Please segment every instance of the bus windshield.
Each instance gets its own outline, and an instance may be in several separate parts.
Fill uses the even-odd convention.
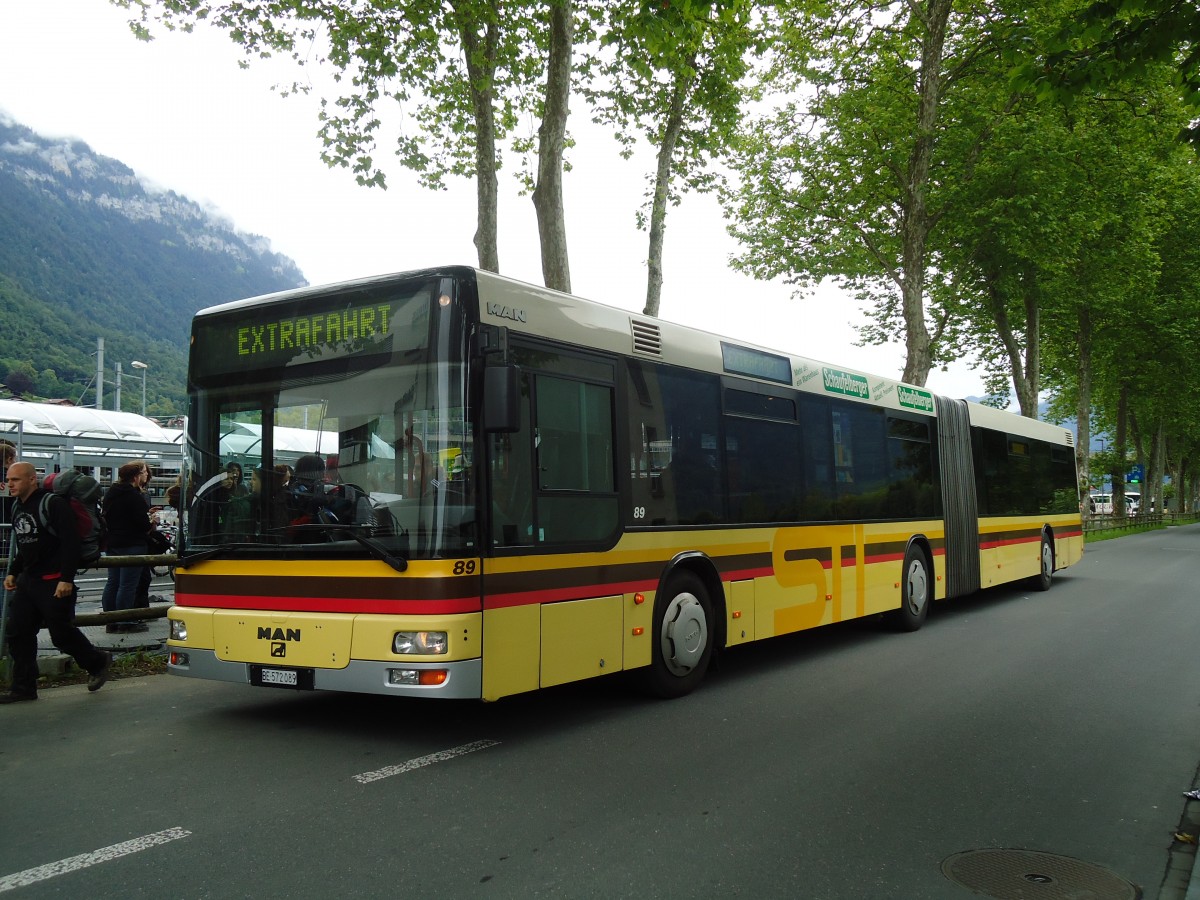
[[[310,296],[296,316],[272,307],[270,323],[255,323],[262,310],[252,306],[196,320],[187,451],[184,477],[188,485],[182,553],[230,556],[288,554],[298,544],[313,552],[383,559],[391,563],[476,552],[472,435],[466,412],[466,381],[459,321],[447,282],[436,279],[404,289],[391,285],[386,296],[334,296],[323,307]],[[221,361],[235,341],[244,348],[259,343],[263,351]],[[363,309],[376,310],[369,330],[364,324]],[[308,341],[297,339],[301,319],[305,321]],[[293,346],[280,347],[287,324]],[[322,326],[319,340],[312,337],[317,320]],[[265,365],[252,366],[257,354]]]

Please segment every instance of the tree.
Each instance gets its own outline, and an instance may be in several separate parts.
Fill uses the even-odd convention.
[[[907,349],[903,380],[923,385],[933,364],[946,355],[940,345],[953,318],[946,307],[927,312],[927,288],[932,279],[949,297],[953,274],[938,270],[929,250],[930,239],[945,213],[938,196],[939,184],[966,175],[971,149],[991,125],[986,112],[960,108],[952,122],[946,108],[959,81],[972,75],[979,56],[992,52],[981,5],[955,7],[949,0],[863,5],[844,0],[827,5],[798,0],[779,4],[782,27],[770,79],[793,96],[774,113],[757,122],[740,143],[734,162],[743,184],[726,202],[734,221],[730,230],[746,248],[734,264],[761,278],[781,277],[801,287],[834,278],[874,305],[877,328],[867,330],[868,339],[882,340],[895,328],[903,331]]]
[[[567,136],[566,131],[572,80],[572,56],[574,36],[574,3],[570,0],[559,0],[550,4],[549,15],[547,66],[547,83],[539,131],[537,184],[533,192],[533,201],[537,215],[542,252],[543,277],[545,285],[565,292],[571,291],[563,199],[563,161]]]
[[[648,274],[644,315],[658,316],[663,279],[663,252],[668,205],[679,203],[679,184],[696,191],[712,190],[717,180],[708,164],[730,145],[741,120],[741,103],[748,92],[740,85],[748,70],[747,53],[761,41],[762,17],[755,20],[752,0],[699,0],[661,4],[635,0],[623,0],[608,5],[601,47],[603,58],[593,68],[597,76],[585,93],[594,104],[595,121],[613,126],[626,158],[632,154],[638,131],[656,148],[656,167],[649,179],[649,216],[639,210],[638,227],[648,228]]]
[[[34,393],[36,388],[37,373],[32,364],[24,359],[19,361],[13,361],[8,364],[8,371],[3,383],[14,396],[21,396]]]
[[[967,296],[959,311],[972,325],[962,330],[964,345],[982,355],[998,394],[1010,378],[1023,414],[1036,417],[1046,359],[1061,371],[1088,364],[1098,331],[1102,335],[1133,297],[1153,283],[1158,261],[1150,250],[1158,224],[1153,178],[1176,122],[1148,83],[1137,97],[1138,116],[1131,116],[1128,98],[1108,98],[1070,107],[1032,102],[1032,97],[1014,98],[1008,115],[998,120],[973,169],[971,178],[948,187],[949,206],[959,211],[945,221],[942,262],[959,274],[959,284],[979,300]],[[1089,376],[1081,372],[1077,383],[1086,390]]]
[[[1036,87],[1042,97],[1071,100],[1143,76],[1151,67],[1168,65],[1180,98],[1188,105],[1193,121],[1200,115],[1200,5],[1176,0],[1090,0],[1063,6],[1057,19],[1018,23],[1015,29],[1021,39],[1012,46],[1022,48],[1013,55],[1015,79],[1024,85]],[[1194,143],[1200,142],[1200,127],[1192,124],[1181,131],[1182,136]]]
[[[502,160],[501,144],[512,135],[522,112],[542,119],[538,183],[534,198],[542,241],[543,266],[549,286],[569,290],[560,178],[568,109],[574,0],[545,0],[527,3],[516,0],[274,0],[254,4],[217,0],[110,0],[117,5],[141,12],[131,25],[138,37],[150,39],[152,23],[187,31],[204,22],[226,30],[250,59],[283,53],[299,64],[331,65],[341,96],[321,99],[319,134],[322,159],[329,165],[351,169],[360,185],[386,187],[386,176],[374,156],[387,111],[397,112],[401,125],[394,154],[427,188],[444,189],[449,176],[474,178],[477,191],[477,228],[475,239],[480,267],[498,272],[498,174]],[[298,78],[283,93],[311,89]],[[544,89],[537,81],[546,73]]]

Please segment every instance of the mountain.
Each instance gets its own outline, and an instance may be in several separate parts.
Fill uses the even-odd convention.
[[[92,406],[96,392],[86,387],[95,381],[97,338],[105,338],[106,381],[113,381],[117,361],[124,368],[123,409],[141,411],[141,373],[146,373],[147,413],[170,415],[184,412],[188,331],[192,314],[208,305],[304,285],[304,276],[291,259],[271,251],[266,238],[240,233],[186,197],[150,188],[122,162],[96,154],[84,142],[46,139],[0,114],[0,317],[0,385],[31,398],[64,398]],[[104,406],[113,407],[114,390],[107,386]],[[140,373],[130,367],[135,359],[149,364]]]

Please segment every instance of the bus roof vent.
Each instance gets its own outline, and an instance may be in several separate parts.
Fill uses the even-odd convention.
[[[1066,439],[1068,446],[1075,447],[1075,436],[1070,430],[1066,430]]]
[[[633,348],[635,352],[661,357],[662,343],[660,328],[657,324],[643,321],[631,320],[633,343]]]

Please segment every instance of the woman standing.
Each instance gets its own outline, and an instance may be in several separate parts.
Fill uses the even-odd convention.
[[[223,533],[226,539],[235,542],[247,541],[253,529],[253,519],[251,497],[251,492],[244,482],[242,465],[235,461],[230,461],[226,466],[226,478],[222,486],[221,498],[224,503],[222,518],[223,524]]]
[[[147,551],[146,533],[151,529],[148,507],[142,491],[150,476],[149,469],[143,461],[129,461],[118,469],[118,481],[109,488],[101,502],[107,526],[107,556],[145,555]],[[138,588],[145,566],[123,566],[108,568],[108,578],[102,598],[103,611],[127,610],[135,608]],[[141,622],[123,622],[106,625],[106,632],[115,633],[148,631],[148,626]]]

